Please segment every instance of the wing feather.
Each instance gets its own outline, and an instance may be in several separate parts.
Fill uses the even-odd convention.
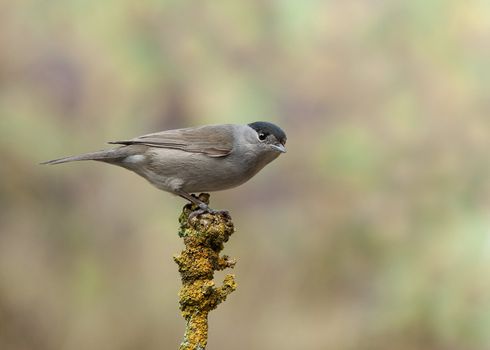
[[[231,153],[233,146],[233,130],[231,125],[210,125],[200,127],[170,130],[141,136],[128,140],[108,142],[114,144],[121,144],[125,145],[140,144],[158,148],[163,148],[176,149],[188,152],[205,154],[211,157],[224,157]]]

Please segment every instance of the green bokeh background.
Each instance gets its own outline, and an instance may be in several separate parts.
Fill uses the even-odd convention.
[[[156,190],[132,173],[96,162],[50,167],[38,166],[39,161],[104,148],[104,142],[171,128],[213,123],[245,123],[265,119],[281,125],[288,134],[288,152],[245,185],[212,195],[213,207],[230,209],[238,230],[224,250],[240,260],[235,270],[240,288],[210,316],[209,349],[316,349],[490,350],[490,67],[490,2],[481,0],[457,1],[254,0],[244,1],[15,0],[0,3],[0,350],[177,349],[185,327],[178,310],[179,275],[171,257],[183,247],[177,235],[177,218],[184,201]]]

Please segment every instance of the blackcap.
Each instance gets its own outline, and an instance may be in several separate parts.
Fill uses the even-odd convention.
[[[239,186],[251,178],[269,163],[285,152],[286,135],[282,129],[270,122],[255,122],[247,125],[221,124],[171,130],[144,135],[130,140],[115,141],[108,143],[123,145],[117,148],[47,161],[41,164],[57,164],[74,161],[94,160],[120,166],[132,171],[143,177],[157,188],[180,196],[198,205],[201,211],[213,211],[205,204],[190,193],[219,191]]]

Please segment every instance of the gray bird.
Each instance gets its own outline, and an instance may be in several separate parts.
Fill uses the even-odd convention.
[[[130,140],[115,141],[108,143],[123,145],[117,148],[47,161],[40,164],[57,164],[74,161],[94,160],[120,166],[132,171],[143,177],[157,188],[180,196],[196,204],[202,212],[214,212],[205,204],[190,193],[219,191],[239,186],[254,176],[266,165],[285,152],[286,135],[282,129],[270,122],[255,122],[247,125],[221,124],[171,130],[144,135]]]

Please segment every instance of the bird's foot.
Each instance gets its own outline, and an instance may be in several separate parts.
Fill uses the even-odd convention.
[[[189,217],[187,218],[190,220],[202,214],[208,213],[214,215],[216,214],[221,215],[229,216],[230,215],[228,211],[226,210],[214,210],[204,203],[200,203],[197,207],[199,208],[190,213]]]

